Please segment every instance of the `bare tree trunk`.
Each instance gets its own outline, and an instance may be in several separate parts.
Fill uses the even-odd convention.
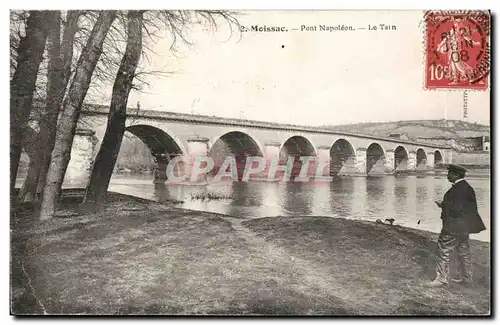
[[[128,31],[127,46],[116,77],[113,89],[109,115],[106,131],[94,164],[90,180],[85,194],[84,203],[98,208],[105,201],[108,187],[121,145],[125,129],[127,104],[129,95],[135,75],[136,70],[142,50],[142,27],[143,11],[130,11],[128,14]]]
[[[37,154],[30,156],[27,174],[24,182],[18,193],[18,202],[32,202],[36,200],[33,193],[33,192],[28,191],[37,185],[33,183],[37,178],[38,167],[38,163],[35,158]]]
[[[68,11],[62,41],[59,45],[59,41],[55,43],[53,49],[53,55],[54,61],[51,70],[51,64],[49,60],[49,79],[46,108],[44,119],[46,126],[40,129],[39,147],[40,151],[39,171],[37,174],[37,181],[36,194],[40,194],[44,188],[47,173],[50,163],[51,155],[54,145],[57,127],[57,119],[71,73],[71,66],[73,55],[73,50],[75,35],[78,28],[78,20],[81,11]],[[57,39],[59,39],[61,31],[57,32]],[[55,31],[53,37],[56,37]]]
[[[11,118],[10,125],[10,190],[13,203],[15,200],[15,183],[17,175],[22,148],[22,136],[26,128],[29,116],[31,111],[36,81],[39,67],[43,59],[43,55],[47,34],[45,26],[46,20],[48,15],[48,11],[31,11],[27,21],[26,30],[26,36],[20,40],[17,62],[17,66],[11,81],[10,88],[10,114]]]
[[[48,35],[48,76],[46,100],[45,108],[41,115],[39,122],[40,130],[34,140],[35,145],[34,152],[29,154],[30,162],[27,176],[18,197],[20,202],[33,200],[36,196],[36,192],[42,160],[42,154],[47,143],[41,140],[46,140],[49,128],[55,128],[55,125],[50,125],[49,120],[50,116],[55,114],[57,122],[57,114],[60,106],[59,93],[64,93],[62,82],[62,70],[60,52],[60,20],[61,18],[60,11],[50,11],[48,19],[46,23]]]
[[[51,155],[51,159],[46,179],[46,184],[43,190],[42,201],[40,213],[40,219],[44,220],[52,218],[55,212],[56,202],[59,196],[61,188],[70,158],[73,140],[76,130],[78,119],[82,105],[90,84],[91,78],[99,58],[102,53],[103,45],[104,40],[117,14],[117,11],[101,11],[87,42],[80,56],[77,66],[75,76],[71,84],[68,96],[64,101],[61,114],[56,133],[54,148]]]
[[[29,160],[28,170],[26,178],[19,192],[18,197],[18,202],[24,202],[31,201],[34,199],[30,196],[34,193],[29,193],[28,189],[37,185],[32,183],[36,180],[36,174],[38,171],[38,163],[37,159],[38,149],[38,145],[36,139],[38,139],[39,134],[32,129],[31,127],[27,126],[24,133],[23,140],[23,146],[28,154]]]

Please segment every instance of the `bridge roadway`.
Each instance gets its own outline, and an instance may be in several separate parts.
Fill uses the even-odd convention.
[[[129,109],[126,123],[127,131],[138,137],[148,146],[157,164],[154,182],[162,182],[166,180],[165,168],[172,157],[183,156],[189,171],[196,156],[211,156],[219,167],[227,156],[235,156],[239,163],[247,156],[261,156],[268,162],[278,159],[285,161],[290,157],[311,156],[328,163],[324,172],[332,176],[341,175],[358,175],[391,174],[398,172],[417,172],[430,173],[438,164],[451,163],[451,148],[432,144],[371,135],[336,131],[325,128],[199,115],[194,115],[161,111]],[[109,108],[105,106],[93,105],[86,105],[80,115],[67,174],[68,179],[88,176],[106,130]]]

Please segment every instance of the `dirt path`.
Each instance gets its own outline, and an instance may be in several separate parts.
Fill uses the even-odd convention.
[[[238,232],[239,236],[245,239],[250,247],[258,247],[262,257],[277,267],[285,269],[294,276],[294,281],[301,284],[299,287],[303,290],[306,288],[321,297],[335,297],[339,300],[346,306],[358,306],[357,310],[346,310],[346,313],[353,314],[370,314],[375,312],[372,307],[370,301],[366,301],[362,296],[353,294],[352,288],[348,287],[342,282],[342,278],[331,273],[329,269],[323,265],[302,258],[294,254],[290,251],[265,239],[243,225],[245,219],[233,218],[227,218]]]

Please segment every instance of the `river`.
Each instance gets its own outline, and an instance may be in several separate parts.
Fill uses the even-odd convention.
[[[213,212],[247,218],[256,218],[272,216],[291,216],[295,215],[340,217],[373,221],[377,219],[396,219],[393,224],[435,232],[439,232],[441,227],[440,210],[433,201],[441,199],[451,185],[443,175],[431,175],[423,177],[408,176],[357,177],[345,178],[329,183],[300,183],[296,182],[280,183],[258,182],[238,182],[210,183],[206,185],[168,184],[153,184],[151,174],[126,174],[113,174],[109,190],[121,193],[159,201],[172,199],[182,201],[178,206],[182,208]],[[490,242],[490,177],[468,177],[467,179],[475,190],[480,214],[488,229],[479,234],[472,234],[471,238]],[[208,195],[219,199],[206,199]],[[19,187],[22,179],[19,179]]]
[[[395,219],[394,224],[436,232],[441,230],[440,210],[433,201],[441,198],[451,185],[444,176],[428,176],[424,177],[408,176],[360,177],[345,178],[329,183],[300,183],[296,182],[280,183],[258,182],[210,183],[206,185],[182,185],[178,184],[156,185],[152,183],[152,175],[136,174],[115,174],[112,179],[109,190],[159,201],[169,199],[185,201],[179,207],[188,209],[201,210],[248,218],[256,218],[270,216],[291,216],[296,215],[341,217],[374,221],[378,219]],[[471,235],[471,238],[486,241],[490,241],[490,179],[485,177],[472,177],[467,179],[475,190],[478,202],[479,212],[488,229],[479,234]],[[219,198],[214,200],[203,199],[209,195]]]

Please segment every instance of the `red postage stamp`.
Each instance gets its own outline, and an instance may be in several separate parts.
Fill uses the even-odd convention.
[[[490,71],[490,13],[486,11],[477,11],[452,10],[448,11],[430,11],[425,14],[426,33],[425,60],[425,89],[452,89],[483,90],[488,89],[488,78]]]

